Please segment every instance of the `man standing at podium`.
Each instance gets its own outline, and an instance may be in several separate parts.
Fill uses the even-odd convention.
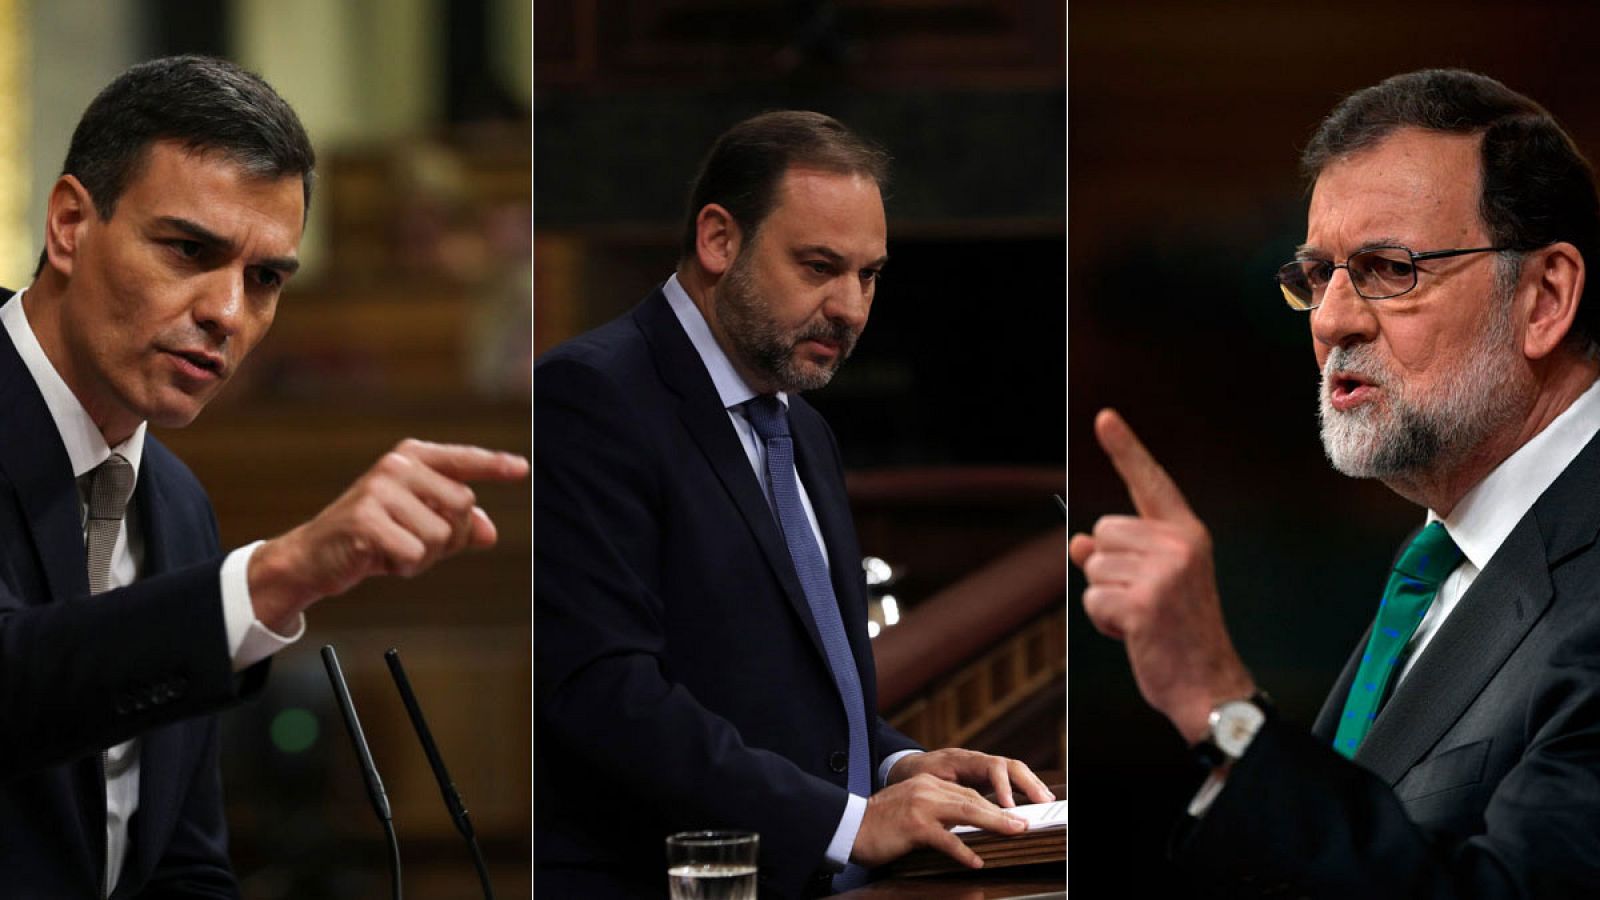
[[[221,60],[180,56],[136,65],[100,93],[79,120],[61,175],[49,190],[42,259],[30,287],[0,294],[0,861],[0,893],[11,898],[232,897],[239,892],[228,860],[218,764],[217,710],[261,689],[269,656],[304,633],[304,609],[375,574],[414,574],[469,546],[493,544],[495,530],[465,481],[524,477],[526,460],[481,449],[403,441],[314,519],[277,538],[222,554],[211,506],[194,476],[146,428],[187,426],[226,382],[272,323],[283,284],[293,274],[311,190],[313,151],[293,110],[261,79]]]
[[[864,883],[867,868],[928,844],[972,865],[977,858],[946,829],[962,822],[1010,832],[1019,824],[962,783],[995,788],[1003,802],[1050,799],[1039,779],[1017,761],[957,749],[924,753],[878,718],[862,571],[834,435],[799,392],[823,387],[848,355],[865,325],[888,250],[881,188],[888,174],[885,154],[827,116],[777,111],[739,123],[713,145],[693,189],[676,272],[630,314],[551,351],[535,368],[535,891],[557,897],[652,897],[665,895],[664,837],[680,830],[729,827],[760,833],[762,896],[814,896]]]
[[[1323,122],[1301,160],[1313,182],[1305,242],[1277,275],[1285,301],[1307,320],[1319,366],[1322,441],[1333,467],[1352,477],[1375,478],[1428,512],[1397,558],[1363,635],[1310,732],[1279,719],[1231,644],[1220,613],[1208,535],[1174,484],[1114,412],[1101,413],[1095,431],[1132,495],[1136,516],[1105,516],[1069,547],[1088,580],[1083,606],[1099,630],[1123,640],[1142,693],[1195,748],[1212,772],[1188,809],[1193,818],[1177,848],[1180,862],[1223,883],[1226,896],[1435,897],[1600,897],[1600,438],[1600,302],[1586,294],[1587,263],[1600,257],[1600,209],[1590,166],[1544,108],[1491,79],[1467,72],[1431,70],[1401,75],[1350,96]]]

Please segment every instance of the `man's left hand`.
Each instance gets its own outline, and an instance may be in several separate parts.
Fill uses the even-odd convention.
[[[892,785],[922,773],[929,774],[940,779],[976,788],[993,787],[997,805],[1010,808],[1016,805],[1012,786],[1019,787],[1030,802],[1039,803],[1050,802],[1056,799],[1046,785],[1024,764],[1017,760],[959,748],[948,748],[928,752],[911,754],[898,761],[888,774],[887,784]]]

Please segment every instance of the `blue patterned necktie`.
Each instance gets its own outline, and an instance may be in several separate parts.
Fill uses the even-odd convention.
[[[766,466],[774,508],[792,561],[816,625],[845,713],[849,733],[848,788],[852,794],[869,798],[872,784],[863,692],[825,560],[802,505],[794,464],[794,451],[786,407],[774,396],[759,396],[745,403],[746,413],[766,451]],[[834,889],[841,891],[865,883],[865,869],[852,864],[834,878]]]
[[[1389,683],[1394,676],[1399,657],[1433,600],[1442,581],[1457,567],[1464,557],[1440,522],[1432,522],[1419,532],[1402,555],[1388,581],[1370,637],[1340,719],[1335,739],[1335,749],[1348,758],[1353,756],[1373,724]]]

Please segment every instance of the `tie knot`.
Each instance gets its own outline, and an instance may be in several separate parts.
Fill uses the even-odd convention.
[[[1436,585],[1444,580],[1463,560],[1464,555],[1451,538],[1442,523],[1434,522],[1429,524],[1416,536],[1405,550],[1395,568],[1398,573]]]
[[[790,436],[790,430],[786,407],[775,395],[760,395],[744,403],[747,415],[758,436],[763,442],[780,437],[786,438]]]
[[[113,454],[89,474],[90,483],[88,505],[90,519],[122,520],[134,486],[134,470],[130,462],[119,454]]]

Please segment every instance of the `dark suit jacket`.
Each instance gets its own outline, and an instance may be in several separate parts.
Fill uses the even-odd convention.
[[[1331,741],[1366,639],[1348,662],[1310,735],[1282,722],[1265,727],[1230,776],[1226,788],[1180,850],[1182,860],[1229,880],[1228,896],[1251,896],[1278,887],[1288,896],[1349,897],[1600,897],[1600,544],[1600,445],[1592,441],[1525,516],[1472,585],[1380,713],[1352,764],[1333,752]]]
[[[100,751],[135,735],[142,738],[140,804],[130,828],[131,846],[115,897],[229,897],[238,894],[227,858],[218,766],[217,722],[209,713],[259,685],[266,667],[254,667],[243,680],[232,674],[221,613],[217,530],[210,506],[192,473],[154,438],[147,438],[135,498],[145,543],[144,578],[127,588],[89,597],[78,495],[64,446],[40,394],[7,335],[0,329],[0,774],[0,896],[23,898],[99,898],[104,874],[105,800]]]
[[[535,889],[554,897],[665,896],[664,838],[673,831],[736,827],[760,832],[762,896],[792,897],[809,891],[846,804],[847,723],[815,627],[776,520],[702,362],[659,289],[632,313],[551,351],[535,367]],[[865,586],[837,448],[828,426],[807,403],[790,398],[797,469],[815,508],[865,696],[875,769],[889,753],[916,746],[876,717],[875,671],[865,627]]]

